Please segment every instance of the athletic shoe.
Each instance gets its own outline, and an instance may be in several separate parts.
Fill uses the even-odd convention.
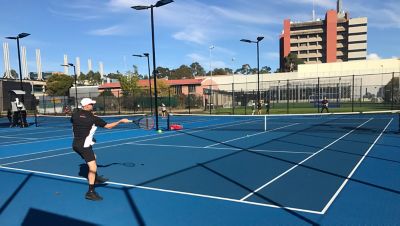
[[[104,199],[96,192],[94,191],[90,191],[92,192],[87,192],[85,196],[86,199],[94,201],[100,201]]]
[[[95,184],[101,184],[106,182],[110,179],[100,176],[96,176],[95,180]]]

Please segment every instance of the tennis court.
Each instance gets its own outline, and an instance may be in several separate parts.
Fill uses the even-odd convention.
[[[111,130],[99,129],[96,134],[97,143],[94,148],[98,161],[99,173],[110,178],[110,182],[95,189],[105,198],[100,202],[85,201],[87,168],[82,159],[71,149],[72,131],[65,117],[49,117],[48,124],[43,120],[38,125],[25,128],[3,128],[0,132],[0,176],[2,183],[0,201],[0,225],[55,225],[123,225],[298,225],[373,224],[394,225],[400,223],[400,188],[399,116],[397,112],[372,112],[361,113],[248,116],[171,115],[169,120],[160,117],[160,128],[165,130],[171,124],[181,124],[184,130],[158,132],[131,128],[126,126]]]

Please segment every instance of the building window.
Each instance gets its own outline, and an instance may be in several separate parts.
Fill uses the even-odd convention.
[[[300,46],[302,47],[307,46],[307,43],[301,43]]]
[[[196,91],[196,85],[190,85],[188,86],[189,92],[190,93],[195,93]]]
[[[175,94],[182,94],[182,86],[181,85],[177,85],[176,87],[175,85]]]

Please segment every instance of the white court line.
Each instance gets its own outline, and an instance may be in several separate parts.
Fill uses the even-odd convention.
[[[39,152],[31,153],[24,154],[11,156],[5,157],[1,157],[0,160],[4,159],[20,157],[30,155],[34,155],[44,153],[57,151],[62,150],[72,149],[72,147],[65,147],[63,148],[53,149]],[[156,134],[148,134],[150,135],[136,136],[138,137],[129,138],[125,138],[114,140],[102,142],[96,143],[99,145],[113,142],[120,141],[127,141],[129,139],[133,139],[145,137],[154,136],[159,136]]]
[[[4,136],[0,135],[0,138],[9,138],[16,139],[31,140],[35,140],[38,138],[29,138],[23,137],[9,136]]]
[[[277,206],[275,205],[246,201],[229,198],[201,194],[195,193],[178,191],[174,190],[163,189],[145,186],[136,185],[123,183],[112,182],[108,181],[106,184],[114,185],[118,186],[136,188],[147,190],[157,191],[161,192],[178,194],[183,195],[213,199],[233,202],[236,203],[248,204],[251,205],[268,207],[282,209],[287,209],[289,210],[303,212],[315,214],[321,214],[321,212],[317,211],[297,208]],[[60,174],[49,173],[40,171],[29,170],[17,168],[6,167],[0,166],[0,168],[13,171],[17,171],[29,173],[34,173],[34,174],[51,176],[65,178],[82,181],[87,181],[86,178],[71,176]]]
[[[150,139],[145,139],[147,140],[151,140],[160,139],[167,137],[170,137],[171,135],[167,135],[169,136],[162,136]],[[120,139],[116,140],[108,141],[109,142],[113,142],[121,140],[127,141],[129,139],[123,138],[125,139]],[[64,154],[60,154],[58,155],[54,155],[46,157],[47,158],[60,156]],[[41,157],[43,158],[38,158],[30,160],[29,159],[25,161],[31,161],[45,158],[45,157]],[[172,135],[172,136],[184,135],[186,134],[184,133],[178,133],[180,134],[176,134]],[[61,150],[59,149],[45,151],[41,153],[56,151],[55,150]],[[0,158],[0,159],[4,159],[8,158],[19,157],[17,156],[12,156],[10,157]],[[142,137],[150,136],[154,136],[158,134],[152,134],[143,136]],[[225,127],[230,125],[224,125],[226,126],[218,127],[213,127],[212,129],[216,128],[220,128]],[[191,133],[194,133],[199,132],[204,130],[197,130],[193,132]],[[133,142],[126,142],[122,144],[130,144]],[[31,154],[25,154],[28,155],[33,155],[38,153],[33,153]],[[96,149],[100,149],[105,147],[99,147]],[[136,138],[131,138],[133,139],[140,138],[138,137],[134,137]],[[68,154],[75,153],[73,152],[72,152]],[[222,125],[226,124],[225,122],[224,124],[220,124]],[[146,140],[141,140],[141,141],[145,141]],[[25,155],[21,155],[19,156],[24,156]],[[103,143],[107,143],[107,142],[103,142]],[[71,147],[67,148],[70,149],[70,148]],[[204,127],[199,127],[202,128]],[[18,162],[13,162],[16,163]],[[6,163],[9,164],[11,163]],[[230,123],[232,123],[231,121]],[[66,147],[65,149],[67,149]],[[4,163],[3,165],[5,165]]]
[[[145,144],[133,142],[128,143],[131,144],[145,146],[152,146],[167,147],[186,148],[201,149],[220,150],[231,150],[235,151],[244,150],[252,152],[260,152],[277,153],[281,153],[300,154],[312,154],[315,152],[305,152],[291,151],[287,151],[269,150],[249,149],[242,148],[222,147],[215,147],[205,148],[201,146],[190,146],[176,145],[156,144]]]
[[[21,135],[39,134],[42,133],[49,133],[61,131],[65,131],[65,129],[54,130],[50,130],[50,132],[47,127],[46,131],[40,131],[25,133],[21,133]],[[4,134],[8,134],[12,131],[6,131],[8,132],[4,132]],[[24,130],[27,131],[32,131],[33,129],[29,130]],[[39,127],[34,127],[37,128],[41,128]],[[1,132],[0,135],[2,134]]]
[[[162,138],[178,136],[182,135],[193,134],[199,132],[208,130],[213,129],[222,128],[226,127],[233,126],[237,125],[237,122],[227,122],[229,123],[216,124],[218,125],[213,127],[207,126],[195,128],[197,129],[194,131],[190,131],[186,133],[182,133],[172,134],[167,136],[163,136]],[[254,121],[245,120],[240,122],[242,122],[242,124],[249,123],[253,123]],[[152,140],[159,139],[161,138],[152,138],[150,139],[145,139],[138,142],[140,142]],[[203,128],[205,129],[200,129]]]
[[[275,181],[288,173],[302,164],[319,153],[326,149],[332,145],[348,135],[365,124],[372,120],[374,118],[370,118],[370,119],[361,124],[354,129],[350,131],[321,149],[295,165],[287,170],[268,182],[263,185],[247,195],[240,199],[240,200],[244,200],[248,198]]]
[[[26,162],[33,161],[37,160],[50,158],[60,156],[71,154],[75,154],[77,152],[72,151],[70,152],[64,153],[53,155],[47,156],[36,158],[28,159],[19,161],[11,162],[3,164],[0,164],[0,166],[4,166],[14,164]],[[125,145],[128,143],[119,143],[121,144],[116,144],[105,146],[95,148],[98,149],[102,149],[110,147],[121,146],[121,145]]]
[[[253,134],[240,137],[228,140],[221,142],[216,143],[211,145],[206,146],[203,148],[207,148],[221,144],[223,144],[233,141],[242,139],[258,135],[266,133],[277,130],[292,126],[299,124],[301,123],[295,123],[288,125],[284,126],[269,130]]]
[[[50,137],[40,138],[36,138],[35,140],[37,141],[27,142],[5,142],[0,144],[0,146],[10,146],[27,144],[45,142],[47,142],[51,140],[56,140],[69,139],[71,138],[72,140],[72,129],[70,135],[62,135]],[[109,132],[107,131],[97,133],[97,135],[117,133],[129,131],[131,130],[117,130],[113,129],[115,130]]]
[[[138,136],[133,138],[129,138],[129,139],[125,138],[99,143],[97,144],[111,143],[109,142],[122,141],[120,140],[126,141],[130,139],[133,139],[144,137],[153,136],[159,136],[159,137],[155,138],[157,139],[161,139],[165,137],[170,137],[168,136],[160,136],[159,135],[155,134],[148,134],[150,135]],[[54,149],[52,150],[44,151],[40,152],[32,153],[25,154],[12,156],[0,158],[0,160],[3,159],[18,157],[29,155],[33,155],[41,153],[51,152],[64,149],[71,149],[71,147],[67,147],[67,148]],[[178,135],[186,135],[183,133],[179,133],[181,134],[175,134]],[[192,132],[193,133],[200,131],[204,131],[203,130],[200,130]],[[130,144],[130,142],[129,142],[125,144]],[[203,127],[198,127],[201,128],[205,128]],[[225,124],[220,124],[223,125]],[[219,127],[214,127],[217,128]],[[230,123],[232,123],[231,121]]]
[[[393,120],[393,118],[392,118],[385,127],[380,134],[375,140],[372,145],[371,145],[363,156],[354,168],[347,177],[339,188],[327,204],[323,209],[321,213],[323,214],[327,213],[326,212],[339,194],[349,180],[355,172],[359,166],[371,150],[380,138],[384,132],[388,127]]]

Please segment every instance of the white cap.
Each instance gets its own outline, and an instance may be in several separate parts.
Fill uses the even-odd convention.
[[[81,101],[81,105],[84,106],[91,104],[95,104],[97,102],[89,98],[83,98]]]

